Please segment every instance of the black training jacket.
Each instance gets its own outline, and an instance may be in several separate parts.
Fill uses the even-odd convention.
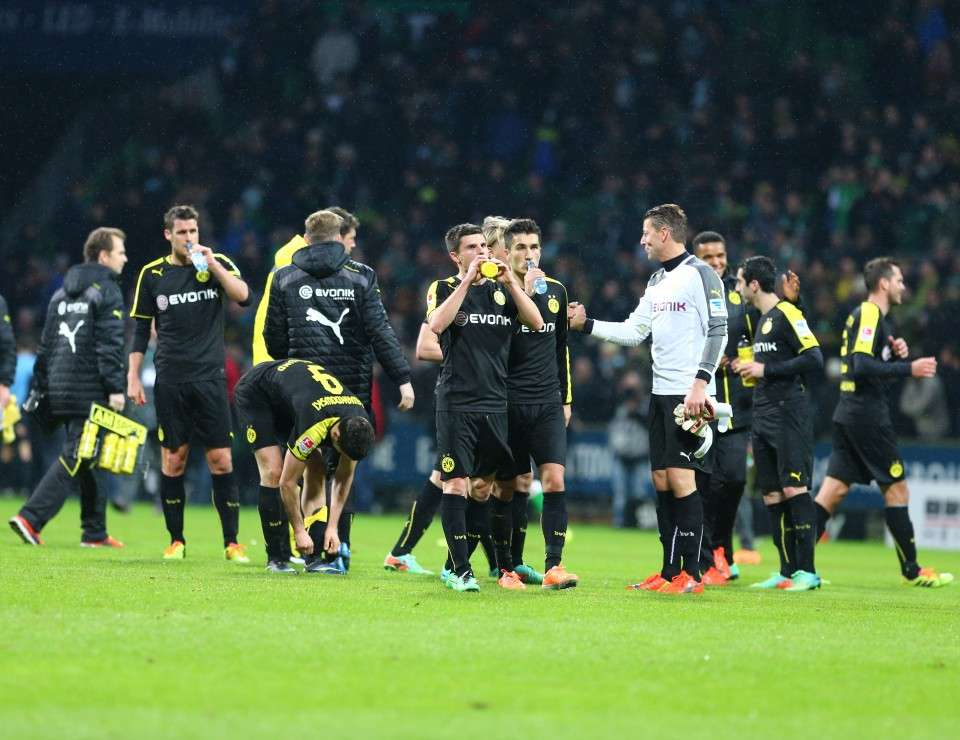
[[[369,266],[350,260],[341,243],[335,241],[309,245],[294,253],[291,264],[277,270],[268,288],[267,309],[263,332],[267,352],[275,359],[292,358],[306,359],[318,363],[342,382],[368,407],[371,401],[372,363],[374,355],[390,379],[398,385],[410,381],[410,368],[388,319],[380,295],[376,274]]]
[[[62,286],[51,298],[34,370],[36,388],[48,392],[53,415],[69,417],[87,417],[92,402],[105,405],[110,394],[124,392],[126,387],[123,352],[124,346],[124,326],[123,299],[116,275],[110,268],[93,262],[86,262],[68,269]]]

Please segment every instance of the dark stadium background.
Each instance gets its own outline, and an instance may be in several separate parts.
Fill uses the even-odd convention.
[[[759,252],[801,275],[805,309],[828,358],[828,377],[814,381],[818,433],[825,434],[837,395],[838,343],[843,318],[864,293],[858,270],[871,257],[892,253],[903,260],[910,294],[894,317],[914,352],[938,356],[939,378],[899,411],[900,386],[891,390],[900,435],[921,438],[922,451],[956,479],[960,420],[960,4],[935,0],[716,0],[539,2],[226,0],[127,2],[0,1],[0,289],[7,299],[25,358],[30,356],[49,299],[91,229],[105,224],[126,230],[130,260],[123,283],[129,297],[141,264],[166,252],[160,215],[176,201],[200,207],[202,241],[234,257],[258,298],[275,250],[301,229],[304,217],[321,206],[342,205],[362,218],[356,258],[376,267],[394,329],[411,352],[422,317],[425,287],[451,271],[440,237],[449,225],[493,214],[536,218],[544,230],[544,264],[596,318],[621,319],[633,308],[652,268],[638,247],[642,214],[653,204],[676,201],[687,210],[693,232],[710,228],[725,234],[733,262]],[[625,383],[650,383],[646,350],[616,348],[576,337],[571,346],[575,395],[572,440],[600,441]],[[234,373],[249,366],[253,312],[232,306],[227,338]],[[430,418],[433,369],[414,362],[418,404],[412,417],[419,431]],[[4,457],[4,489],[29,489],[33,471]],[[387,502],[399,487],[372,476],[379,498]],[[388,427],[402,437],[408,421],[390,414]],[[395,390],[386,382],[381,389],[388,409]]]

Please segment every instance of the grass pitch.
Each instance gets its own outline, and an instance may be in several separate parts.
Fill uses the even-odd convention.
[[[262,547],[249,548],[253,564],[241,567],[223,560],[216,514],[210,506],[187,508],[188,559],[164,563],[159,556],[167,541],[162,518],[143,505],[128,516],[110,515],[110,533],[128,543],[123,551],[80,549],[78,507],[72,501],[43,533],[47,547],[29,548],[8,531],[0,535],[0,724],[4,737],[169,738],[338,737],[811,737],[949,737],[960,721],[956,692],[960,682],[960,584],[933,591],[901,587],[894,553],[880,544],[832,543],[818,548],[818,569],[831,583],[815,593],[760,592],[745,587],[776,569],[773,548],[763,546],[764,566],[742,568],[738,584],[689,598],[625,591],[656,568],[660,551],[654,534],[575,524],[564,562],[582,578],[580,587],[562,592],[506,592],[484,578],[480,594],[454,594],[436,578],[387,573],[380,564],[402,525],[402,517],[358,517],[354,527],[354,562],[348,577],[267,575]],[[416,552],[423,566],[439,568],[443,557],[437,520]],[[923,553],[920,563],[960,575],[960,553]],[[240,529],[247,542],[261,539],[256,510],[243,509]],[[531,525],[526,560],[541,567],[542,540]],[[2,517],[12,517],[21,502],[6,500]]]

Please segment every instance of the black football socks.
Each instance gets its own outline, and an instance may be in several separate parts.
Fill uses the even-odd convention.
[[[657,503],[656,510],[659,536],[663,551],[661,575],[665,580],[670,580],[680,573],[679,558],[675,558],[673,543],[675,530],[674,506],[673,505],[674,497],[672,491],[656,491]]]
[[[220,518],[224,543],[224,547],[237,542],[239,523],[240,500],[239,491],[232,472],[219,474],[212,474],[212,499]]]
[[[682,569],[695,580],[701,581],[700,562],[700,552],[703,533],[703,511],[701,495],[695,490],[692,494],[674,500],[674,513],[676,524],[676,550],[682,560]]]
[[[530,493],[526,491],[514,491],[512,502],[512,532],[511,551],[514,564],[523,564],[523,554],[529,518],[529,503]]]
[[[414,503],[407,521],[401,534],[391,553],[395,557],[401,557],[410,553],[420,540],[432,522],[441,504],[442,489],[436,486],[428,479],[418,495]]]
[[[261,485],[259,489],[258,506],[268,561],[287,561],[291,555],[289,543],[288,522],[283,505],[279,487],[267,487]]]
[[[171,544],[176,541],[185,542],[183,531],[184,525],[184,514],[185,492],[183,476],[172,477],[161,473],[160,486],[160,492],[161,504],[166,526],[171,538]]]
[[[445,493],[442,498],[440,509],[442,526],[453,568],[458,576],[463,576],[470,572],[466,518],[467,497]]]
[[[545,572],[560,564],[567,534],[568,516],[565,492],[561,491],[543,493],[543,506],[541,518],[541,527],[545,544]]]
[[[815,573],[814,549],[816,542],[815,532],[816,528],[816,514],[813,500],[807,491],[787,499],[787,505],[793,525],[794,544],[798,569],[810,573]]]
[[[772,539],[778,553],[780,561],[780,575],[788,579],[796,569],[794,561],[794,554],[792,546],[793,537],[788,535],[791,526],[786,503],[780,502],[766,505],[770,521]]]
[[[895,547],[900,564],[902,573],[907,579],[914,580],[919,574],[920,568],[917,562],[917,554],[912,523],[906,506],[886,506],[885,511],[885,521],[895,543]]]
[[[491,497],[490,501],[491,513],[491,524],[490,531],[494,546],[497,566],[500,571],[513,572],[514,564],[511,548],[511,540],[513,529],[513,501],[504,501],[496,497]]]
[[[816,539],[818,542],[826,530],[827,523],[832,516],[830,512],[818,502],[814,501],[814,506],[816,517]]]

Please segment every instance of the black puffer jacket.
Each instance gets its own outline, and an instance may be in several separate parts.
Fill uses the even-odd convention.
[[[68,269],[63,285],[51,299],[34,370],[34,383],[39,390],[48,392],[53,414],[66,417],[87,417],[92,402],[105,405],[110,394],[124,392],[126,384],[123,356],[124,340],[124,318],[122,293],[117,282],[117,275],[108,267],[92,262],[86,262]]]
[[[266,350],[274,358],[299,358],[317,362],[347,386],[366,406],[371,400],[372,366],[374,354],[390,379],[399,385],[410,381],[410,369],[383,306],[375,272],[368,266],[350,260],[340,242],[325,242],[301,248],[293,255],[292,264],[279,269],[270,283],[264,331]]]

